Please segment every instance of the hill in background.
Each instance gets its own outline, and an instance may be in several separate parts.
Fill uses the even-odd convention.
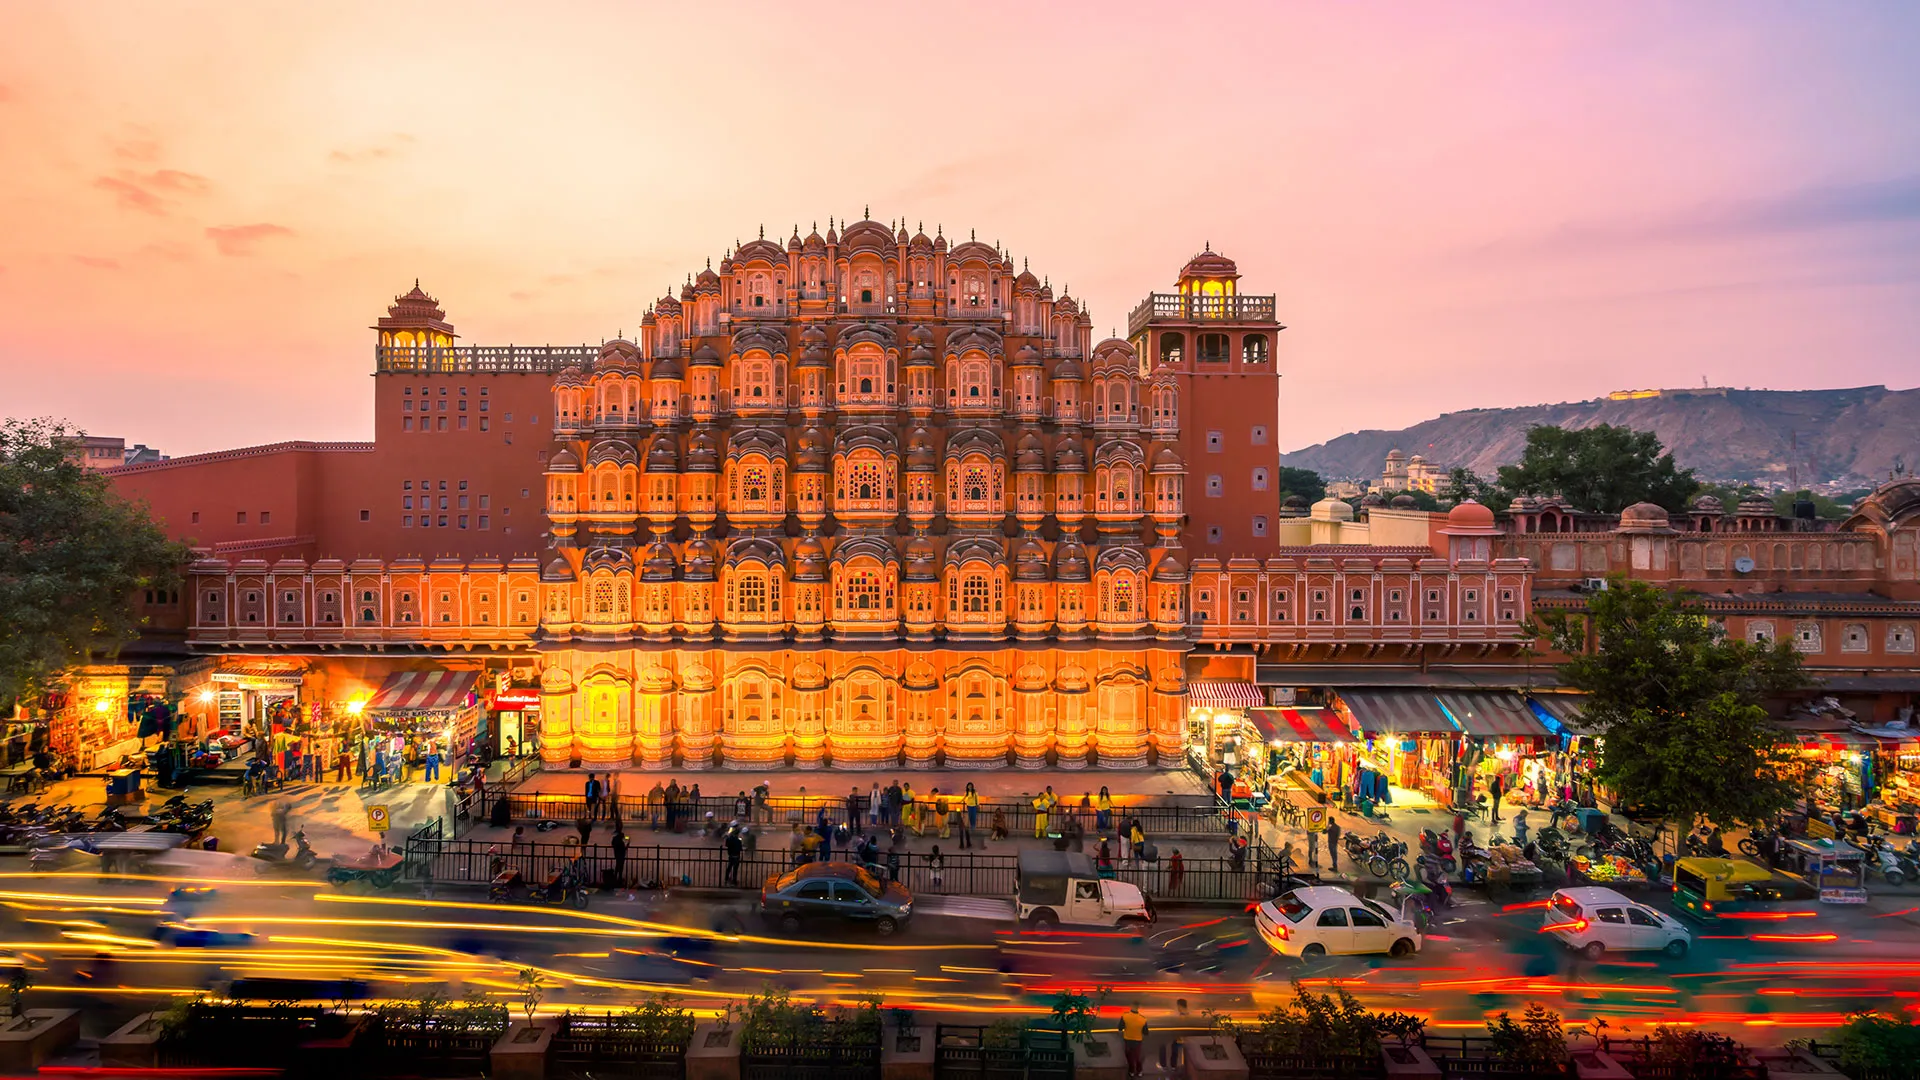
[[[1711,388],[1632,392],[1584,402],[1455,412],[1398,431],[1362,430],[1284,455],[1283,465],[1311,469],[1329,479],[1379,477],[1387,451],[1397,448],[1444,468],[1465,466],[1485,476],[1520,459],[1528,427],[1545,424],[1577,429],[1603,423],[1655,432],[1683,467],[1692,467],[1703,480],[1786,484],[1791,460],[1797,463],[1802,486],[1855,478],[1882,480],[1899,461],[1911,469],[1920,463],[1920,389],[1894,391],[1874,386],[1849,389],[1782,391]]]

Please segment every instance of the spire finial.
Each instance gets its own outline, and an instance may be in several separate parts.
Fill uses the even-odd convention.
[[[1203,253],[1211,253],[1210,240],[1204,243],[1203,248]]]
[[[414,289],[420,289],[420,279],[416,276]]]
[[[706,268],[711,271],[712,265],[712,261],[710,256],[706,258]]]
[[[1029,269],[1028,260],[1023,256],[1023,273]]]
[[[970,229],[970,241],[977,241],[977,230]]]
[[[863,207],[863,218],[870,219],[870,204],[865,204]]]
[[[916,222],[916,233],[924,233],[924,225],[923,220]]]
[[[763,222],[759,227],[759,239],[764,240],[765,238],[765,228]]]

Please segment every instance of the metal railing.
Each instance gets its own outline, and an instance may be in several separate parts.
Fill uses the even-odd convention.
[[[570,864],[579,852],[582,871],[591,884],[634,888],[758,889],[767,880],[800,864],[785,845],[743,851],[736,867],[722,848],[663,845],[632,846],[618,859],[612,846],[598,843],[585,846],[543,841],[516,845],[467,840],[432,839],[409,843],[407,858],[432,884],[486,885],[504,872],[518,872],[526,882],[541,884]],[[1271,873],[1249,861],[1236,868],[1230,859],[1186,859],[1176,873],[1166,853],[1156,863],[1117,861],[1106,873],[1159,900],[1245,902],[1270,896]],[[1012,897],[1018,879],[1018,855],[946,851],[937,870],[928,852],[881,852],[877,866],[917,895]],[[848,853],[841,847],[834,858],[845,862]]]
[[[1207,321],[1254,322],[1272,323],[1276,321],[1276,295],[1194,295],[1179,293],[1153,293],[1129,314],[1129,335],[1135,334],[1153,320],[1192,322]]]
[[[554,374],[569,366],[589,366],[598,356],[599,348],[585,344],[576,346],[465,346],[441,347],[376,346],[376,370],[381,373],[447,374],[482,373],[509,373]]]
[[[798,824],[810,828],[817,824],[819,812],[825,809],[828,822],[865,828],[896,823],[873,821],[867,810],[868,792],[859,794],[858,812],[850,821],[846,796],[778,796],[759,804],[747,796],[744,815],[740,812],[741,796],[703,795],[699,800],[682,800],[669,827],[666,804],[654,802],[647,794],[621,793],[612,800],[622,821],[633,827],[666,828],[673,832],[700,825],[709,812],[722,824],[736,819],[753,824]],[[1229,825],[1216,798],[1195,795],[1192,804],[1119,806],[1113,810],[1107,833],[1117,831],[1122,823],[1138,819],[1148,837],[1225,837]],[[588,815],[584,795],[507,791],[510,818],[519,822],[551,820],[570,824]],[[1033,835],[1037,810],[1028,800],[983,800],[979,805],[975,832],[990,831],[998,814],[1011,835]],[[1079,796],[1063,796],[1049,817],[1049,832],[1056,834],[1068,818],[1077,820],[1088,837],[1100,834],[1096,811]],[[919,825],[917,831],[927,835],[939,831],[937,804],[922,796],[902,812],[898,823]],[[964,812],[957,797],[949,797],[949,809]],[[610,818],[612,807],[601,806],[598,817]],[[488,800],[502,797],[490,786]],[[488,816],[476,808],[474,817]]]

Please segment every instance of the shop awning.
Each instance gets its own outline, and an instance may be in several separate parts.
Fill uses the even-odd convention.
[[[478,671],[425,670],[390,674],[366,707],[368,711],[411,712],[431,712],[455,710],[464,707],[478,680]]]
[[[1258,687],[1250,681],[1235,680],[1204,679],[1191,681],[1188,688],[1188,703],[1189,707],[1212,708],[1256,708],[1265,704]]]
[[[1424,690],[1384,690],[1339,688],[1336,692],[1352,714],[1357,725],[1370,735],[1458,734],[1458,729],[1442,710],[1434,693]]]
[[[1582,711],[1584,695],[1565,693],[1535,693],[1528,696],[1527,701],[1537,718],[1542,719],[1550,730],[1556,725],[1568,734],[1579,736],[1589,736],[1601,733],[1595,726],[1587,722]]]
[[[1353,737],[1337,713],[1330,709],[1258,708],[1249,714],[1266,742],[1349,742]]]
[[[1546,728],[1535,718],[1523,699],[1513,693],[1493,691],[1455,692],[1449,691],[1434,694],[1442,708],[1466,735],[1474,738],[1501,740],[1542,738],[1547,734]]]

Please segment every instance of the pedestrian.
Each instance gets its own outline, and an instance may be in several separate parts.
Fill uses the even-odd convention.
[[[1502,774],[1497,772],[1490,779],[1488,788],[1491,799],[1491,812],[1489,820],[1497,822],[1500,815],[1502,797],[1505,791],[1505,782]]]
[[[515,825],[513,834],[510,839],[510,849],[517,849],[523,846],[527,842],[525,836],[525,826]]]
[[[1049,805],[1044,794],[1035,797],[1031,804],[1034,810],[1034,838],[1043,838],[1047,832],[1049,820]]]
[[[908,781],[902,784],[902,814],[905,827],[917,834],[922,833],[921,822],[921,810],[910,782]]]
[[[1309,829],[1306,833],[1307,855],[1307,864],[1310,869],[1318,871],[1319,867],[1319,857],[1320,833]]]
[[[966,813],[968,830],[978,828],[978,812],[980,800],[973,782],[967,782],[962,799]]]
[[[885,792],[881,825],[890,828],[899,824],[904,792],[898,780],[893,780]]]
[[[904,827],[896,826],[891,832],[891,841],[886,862],[889,881],[899,881],[902,857],[907,852],[908,844]]]
[[[1177,896],[1184,879],[1185,870],[1183,857],[1180,849],[1174,848],[1171,854],[1168,865],[1167,896]]]
[[[669,833],[677,832],[681,822],[681,804],[683,793],[675,778],[670,778],[668,786],[665,792],[665,804],[666,828]]]
[[[274,803],[270,813],[272,823],[274,831],[274,843],[282,845],[288,843],[289,831],[289,820],[292,807],[290,802],[284,798]]]
[[[344,783],[351,775],[351,755],[343,749],[335,759],[335,783]]]
[[[845,822],[850,829],[857,829],[861,818],[864,800],[856,785],[851,788],[845,804]]]
[[[953,809],[953,804],[950,797],[939,793],[936,788],[936,811],[940,825],[940,836],[944,839],[950,838],[953,825],[958,815]]]
[[[591,818],[587,816],[583,816],[576,821],[576,828],[578,832],[580,844],[583,848],[589,844],[593,826]]]
[[[584,815],[589,820],[593,818],[597,811],[597,804],[599,789],[599,781],[594,773],[589,772],[583,787]]]
[[[1100,788],[1095,804],[1097,830],[1103,834],[1112,827],[1112,821],[1113,801],[1108,787],[1104,785]]]
[[[874,781],[866,802],[866,817],[869,830],[879,823],[884,799],[884,795],[877,781]]]
[[[431,783],[438,782],[440,770],[440,756],[437,742],[430,742],[427,748],[425,760],[425,781]]]
[[[649,827],[656,832],[660,830],[662,822],[661,816],[664,805],[664,789],[658,779],[647,794],[645,810],[649,820]]]
[[[1158,1055],[1162,1071],[1172,1075],[1184,1075],[1184,1056],[1182,1042],[1177,1039],[1170,1039],[1163,1043]],[[1178,1026],[1183,1026],[1191,1016],[1187,999],[1181,998],[1175,1001],[1175,1019]]]
[[[1147,840],[1139,818],[1135,818],[1132,823],[1128,839],[1132,857],[1137,863],[1141,857],[1141,847]]]
[[[819,837],[823,846],[824,853],[822,861],[831,861],[832,847],[833,826],[827,808],[823,805],[817,810],[814,831]]]
[[[1009,836],[1009,826],[1003,809],[996,807],[992,818],[990,830],[990,839],[997,841],[1005,841]]]
[[[752,802],[746,791],[740,790],[734,801],[734,819],[742,822],[751,820],[752,814]]]
[[[818,832],[808,832],[803,835],[801,843],[802,847],[802,855],[799,861],[803,863],[817,861],[826,861],[820,854],[820,847],[822,843],[822,838]]]
[[[1528,842],[1528,835],[1529,831],[1526,808],[1518,809],[1512,820],[1513,839],[1516,845],[1524,847]]]
[[[1464,848],[1462,842],[1462,838],[1466,830],[1466,819],[1463,813],[1456,812],[1453,818],[1451,829],[1454,841],[1454,851],[1461,854],[1462,859],[1464,859]]]
[[[973,841],[974,819],[977,815],[977,806],[969,808],[967,814],[956,814],[960,838],[960,848],[964,850],[970,849],[974,846]]]
[[[625,865],[629,848],[628,838],[616,819],[613,826],[611,844],[613,853],[615,886],[623,889],[627,887],[627,880],[625,872]]]
[[[725,840],[726,859],[725,884],[735,886],[739,885],[739,874],[744,843],[739,827],[729,830]]]
[[[1121,1018],[1119,1026],[1125,1049],[1125,1054],[1129,1078],[1143,1075],[1143,1042],[1148,1029],[1148,1023],[1137,1002]]]
[[[1326,829],[1329,863],[1332,872],[1338,874],[1338,862],[1342,832],[1337,820],[1332,814],[1328,812]]]
[[[685,792],[685,799],[690,813],[700,811],[702,795],[697,781]]]
[[[753,789],[753,800],[756,811],[756,819],[762,823],[771,824],[772,818],[770,803],[771,794],[769,781],[764,780]]]
[[[943,875],[944,861],[939,845],[933,845],[928,860],[928,866],[931,877],[931,884],[935,891],[939,891],[943,884]]]
[[[1112,853],[1107,838],[1102,838],[1096,856],[1096,865],[1099,869],[1110,871],[1113,865]]]

